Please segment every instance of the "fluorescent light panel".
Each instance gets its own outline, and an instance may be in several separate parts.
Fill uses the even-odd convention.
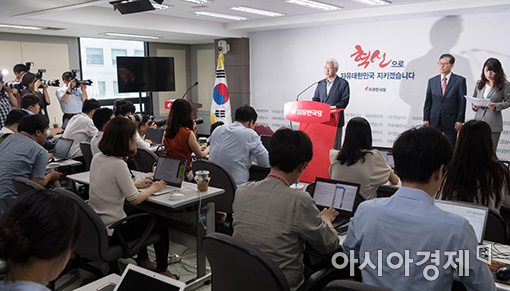
[[[323,3],[309,0],[286,0],[287,3],[289,3],[303,6],[311,8],[319,9],[323,10],[330,11],[341,9],[344,7],[335,6],[328,4]]]
[[[36,30],[41,30],[45,28],[41,27],[31,26],[19,25],[1,24],[0,23],[0,28],[10,28],[19,29]]]
[[[392,3],[391,1],[381,0],[354,0],[354,1],[365,4],[369,5],[376,6],[390,5]]]
[[[283,16],[284,14],[263,10],[247,7],[241,6],[237,6],[239,7],[231,7],[230,9],[237,11],[240,11],[255,14],[273,17]]]
[[[192,3],[197,4],[205,4],[211,2],[208,0],[183,0],[183,1]]]
[[[194,13],[199,16],[207,16],[219,18],[234,20],[247,20],[247,18],[238,16],[222,14],[218,13],[203,11],[199,11]]]
[[[137,35],[132,34],[114,33],[104,33],[104,35],[111,36],[125,37],[132,38],[152,39],[160,39],[160,37],[153,36]]]

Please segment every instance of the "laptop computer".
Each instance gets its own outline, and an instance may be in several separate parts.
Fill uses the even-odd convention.
[[[154,146],[159,146],[163,144],[164,129],[162,128],[148,128],[146,134],[145,138],[150,140],[154,143],[151,144]]]
[[[483,242],[483,237],[485,230],[486,223],[488,214],[488,208],[486,207],[470,203],[460,202],[454,201],[434,200],[434,205],[446,212],[452,213],[463,217],[470,223],[474,230],[477,238],[480,244]]]
[[[53,161],[58,161],[67,159],[68,157],[69,152],[73,143],[73,141],[74,140],[61,137],[59,138],[58,138],[52,151],[53,157]]]
[[[129,264],[124,271],[121,278],[119,283],[115,287],[114,291],[129,291],[152,290],[181,291],[184,291],[186,284],[177,280],[171,278],[131,264]]]
[[[394,161],[392,152],[392,148],[382,147],[372,147],[377,150],[378,150],[385,159],[390,167],[393,169],[394,169],[395,165],[394,166]]]
[[[319,210],[331,207],[338,211],[339,213],[335,220],[332,224],[338,232],[340,232],[338,228],[350,221],[350,219],[354,214],[358,206],[363,200],[359,194],[360,188],[360,184],[336,180],[321,178],[316,178],[315,184],[316,183],[313,195],[314,200]],[[344,232],[345,230],[340,231]]]
[[[152,195],[159,195],[174,192],[180,189],[185,176],[186,164],[186,160],[171,157],[163,156],[158,157],[156,168],[154,175],[154,180],[157,181],[162,180],[166,182],[167,186],[159,191],[156,192]]]

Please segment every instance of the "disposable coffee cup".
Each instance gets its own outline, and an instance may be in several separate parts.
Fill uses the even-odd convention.
[[[195,180],[197,184],[198,191],[203,192],[209,191],[208,190],[208,186],[210,178],[209,175],[209,171],[205,170],[200,170],[195,172]]]

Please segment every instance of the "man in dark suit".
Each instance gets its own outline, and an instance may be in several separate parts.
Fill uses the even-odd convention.
[[[345,109],[349,103],[350,91],[348,82],[344,79],[336,75],[339,67],[338,62],[334,59],[327,59],[324,70],[326,78],[320,81],[319,81],[312,100],[315,101],[329,104],[338,108]],[[342,129],[345,122],[344,119],[344,112],[341,111],[334,145],[334,149],[341,149]]]
[[[465,119],[465,115],[466,101],[464,97],[466,94],[466,79],[451,72],[455,62],[455,58],[449,54],[441,55],[438,63],[440,74],[428,80],[424,110],[423,123],[424,127],[430,126],[439,130],[446,136],[452,145],[455,145],[457,134],[461,127]]]

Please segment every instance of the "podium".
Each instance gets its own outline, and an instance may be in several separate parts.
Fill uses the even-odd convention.
[[[291,121],[300,122],[299,129],[308,134],[312,142],[313,148],[313,157],[303,172],[300,177],[300,181],[310,183],[314,182],[316,177],[326,178],[330,177],[328,171],[330,166],[329,153],[334,145],[340,114],[343,109],[337,108],[333,108],[328,104],[312,101],[296,101],[284,104],[284,118]]]

